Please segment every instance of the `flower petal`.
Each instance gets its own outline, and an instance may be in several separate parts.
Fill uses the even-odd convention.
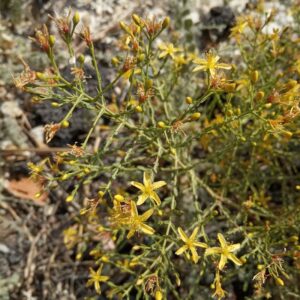
[[[143,182],[145,187],[151,185],[152,181],[152,173],[148,171],[146,171],[145,173],[144,171],[143,178]]]
[[[192,72],[196,72],[202,70],[206,70],[207,68],[207,66],[199,66],[195,67],[192,71]]]
[[[139,195],[137,203],[137,205],[142,205],[148,198],[149,197],[148,194],[144,193],[140,195]]]
[[[95,281],[94,285],[95,289],[98,294],[101,294],[101,290],[99,281]]]
[[[166,182],[164,181],[160,181],[152,183],[152,189],[155,190],[161,187],[166,185]]]
[[[131,182],[130,183],[130,184],[144,192],[145,188],[143,184],[138,182],[133,181]]]
[[[158,207],[161,203],[161,201],[159,197],[156,192],[152,191],[150,194],[150,198],[155,201],[155,202]]]
[[[142,215],[140,218],[143,222],[150,218],[154,211],[154,209],[150,209],[148,210],[144,213]]]
[[[227,243],[224,237],[221,233],[218,233],[218,237],[220,244],[222,248],[226,248],[227,247]]]
[[[195,247],[208,248],[208,245],[206,243],[198,242],[193,242],[193,244]]]
[[[137,207],[134,201],[132,201],[130,202],[131,208],[131,214],[133,217],[138,216],[138,212]]]
[[[230,253],[229,255],[228,253],[228,259],[235,263],[236,265],[240,266],[242,265],[242,261],[239,260],[234,254]]]
[[[205,250],[205,255],[207,256],[211,255],[218,254],[222,253],[222,249],[219,247],[211,247]]]
[[[228,64],[222,63],[220,63],[216,65],[216,68],[220,69],[224,69],[228,70],[232,68],[232,66]]]
[[[131,228],[128,234],[127,235],[127,239],[130,239],[135,233],[135,228]]]
[[[185,245],[183,246],[176,251],[175,253],[176,255],[180,255],[188,249],[188,247],[189,246]]]
[[[101,282],[105,282],[109,280],[109,277],[107,276],[100,276],[99,281]]]
[[[220,261],[218,266],[219,270],[222,270],[226,264],[227,262],[227,256],[226,256],[222,254],[221,257]]]
[[[195,264],[196,263],[197,263],[199,259],[199,256],[195,247],[191,247],[190,250],[192,254],[192,258]]]
[[[181,227],[178,227],[178,232],[180,236],[181,239],[185,242],[189,241],[188,240],[188,238],[184,231],[183,231]]]
[[[151,227],[143,223],[141,223],[140,228],[144,233],[150,235],[154,234],[155,230]]]
[[[195,227],[195,228],[192,233],[189,239],[191,240],[195,240],[196,236],[197,238],[197,232],[198,234],[199,227]]]
[[[235,244],[227,246],[227,248],[229,252],[233,252],[239,249],[240,249],[240,244],[238,243],[239,244]]]

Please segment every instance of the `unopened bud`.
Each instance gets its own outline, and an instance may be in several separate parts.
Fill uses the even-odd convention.
[[[155,300],[162,300],[163,299],[163,295],[161,291],[159,290],[158,289],[155,293]]]
[[[85,56],[82,54],[80,54],[78,58],[78,62],[81,64],[83,64],[85,60]]]
[[[262,100],[264,98],[265,94],[263,91],[258,91],[255,97],[255,100],[258,101]]]
[[[252,83],[256,83],[258,80],[259,76],[259,72],[256,70],[252,72],[250,76]]]
[[[164,128],[166,127],[165,123],[161,121],[160,120],[157,124],[158,127],[163,129]]]
[[[163,20],[162,25],[162,29],[164,29],[168,27],[170,23],[170,19],[171,18],[167,17]]]
[[[73,17],[73,23],[75,27],[80,21],[80,16],[78,12],[76,11]]]
[[[64,128],[68,128],[70,124],[69,121],[65,120],[64,119],[61,123],[61,127]]]
[[[279,277],[276,276],[274,277],[277,284],[281,286],[284,286],[284,281]]]
[[[65,200],[67,201],[65,202],[69,202],[73,201],[74,197],[73,195],[68,195],[70,196],[67,196]]]
[[[143,110],[141,106],[139,105],[135,107],[135,111],[140,113],[144,111]]]
[[[186,97],[185,102],[188,104],[192,104],[193,103],[193,99],[190,97]]]
[[[51,47],[53,47],[55,43],[55,36],[51,35],[49,37],[49,43]]]
[[[140,26],[141,25],[141,21],[139,16],[137,14],[133,14],[132,17],[133,20],[136,25]]]
[[[124,201],[124,197],[122,195],[118,194],[114,196],[114,199],[120,202]]]
[[[201,113],[200,112],[196,112],[192,114],[190,118],[191,118],[191,120],[195,121],[200,119]]]

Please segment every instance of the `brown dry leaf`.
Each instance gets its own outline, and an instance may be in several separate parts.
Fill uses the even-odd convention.
[[[29,177],[24,177],[19,180],[11,179],[13,180],[7,180],[5,184],[6,189],[13,195],[19,198],[28,199],[28,200],[32,200],[40,204],[44,205],[46,200],[48,196],[48,193],[43,191],[43,187],[42,183],[38,181],[34,181]],[[37,195],[40,193],[41,194],[38,198]]]

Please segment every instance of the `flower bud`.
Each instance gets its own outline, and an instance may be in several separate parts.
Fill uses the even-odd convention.
[[[195,121],[199,120],[199,119],[201,115],[201,113],[200,112],[197,112],[193,113],[190,117],[191,120]]]
[[[124,197],[122,195],[118,194],[114,196],[114,199],[120,202],[124,201]]]
[[[73,23],[75,27],[80,21],[80,16],[78,12],[76,11],[73,17]]]
[[[143,112],[143,110],[141,106],[139,105],[135,107],[135,111],[139,113]]]
[[[85,60],[85,56],[82,54],[80,54],[78,58],[78,62],[81,64],[83,64]]]
[[[132,17],[133,20],[136,25],[140,26],[141,25],[141,21],[139,16],[137,14],[133,14]]]
[[[68,195],[65,200],[67,201],[65,202],[69,202],[73,201],[74,197],[73,195]]]
[[[255,100],[258,101],[262,100],[264,98],[265,94],[263,91],[258,91],[255,97]]]
[[[55,43],[55,36],[54,35],[50,35],[49,38],[49,43],[51,47],[53,47]]]
[[[55,102],[52,102],[51,105],[53,108],[59,107],[59,103]]]
[[[113,57],[111,60],[111,62],[114,66],[118,66],[120,62],[118,58],[117,57]]]
[[[163,299],[163,295],[161,291],[159,290],[158,289],[155,293],[155,300],[162,300]]]
[[[171,18],[167,17],[163,20],[162,25],[162,29],[164,29],[168,27],[170,23],[170,19]]]
[[[164,128],[166,127],[165,123],[161,121],[160,120],[157,124],[158,127],[163,129]]]
[[[254,71],[250,74],[250,78],[252,82],[252,83],[256,83],[258,80],[259,76],[259,72],[256,70]]]
[[[274,277],[277,284],[281,286],[284,286],[284,281],[279,277],[276,276]]]
[[[70,124],[69,121],[65,120],[64,119],[61,123],[61,127],[64,128],[68,128]]]
[[[190,97],[186,97],[185,102],[188,104],[192,104],[193,103],[193,99]]]

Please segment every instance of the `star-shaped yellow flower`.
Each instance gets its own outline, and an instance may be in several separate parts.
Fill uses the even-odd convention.
[[[193,72],[196,72],[201,70],[209,72],[210,76],[214,77],[217,69],[231,69],[231,65],[223,63],[218,63],[218,62],[220,58],[219,56],[215,55],[211,52],[207,52],[206,55],[206,59],[200,58],[195,59],[193,62],[198,65],[197,67],[193,69]]]
[[[194,263],[197,263],[199,259],[198,253],[197,252],[196,247],[206,248],[208,247],[207,244],[196,241],[196,239],[199,228],[197,227],[194,229],[190,237],[188,237],[182,229],[183,228],[179,227],[178,230],[180,237],[185,244],[186,245],[184,245],[176,251],[176,255],[180,255],[185,252],[189,250],[191,252]]]
[[[95,289],[98,294],[101,294],[100,282],[104,282],[108,281],[109,277],[107,276],[102,276],[101,273],[103,265],[100,265],[99,269],[96,271],[91,268],[90,269],[90,278],[87,283],[87,286],[94,284]]]
[[[162,57],[170,56],[173,60],[175,57],[174,53],[181,51],[181,49],[179,48],[173,47],[175,46],[171,43],[167,44],[163,44],[159,45],[159,49],[163,52],[159,55],[159,58],[164,58]]]
[[[240,248],[240,244],[236,244],[228,245],[224,237],[221,233],[218,233],[218,237],[221,247],[213,247],[206,249],[205,254],[206,256],[211,255],[218,254],[222,255],[218,266],[219,270],[222,270],[226,264],[228,259],[235,263],[235,264],[239,266],[243,263],[232,253]]]
[[[150,209],[141,215],[138,214],[137,206],[136,205],[134,201],[131,201],[131,215],[129,227],[131,227],[127,236],[128,239],[132,237],[136,231],[141,231],[145,233],[145,234],[152,235],[155,231],[153,228],[143,223],[150,218],[154,211],[154,209]]]
[[[163,181],[153,182],[152,174],[148,172],[144,172],[143,181],[144,184],[138,182],[132,181],[131,184],[142,191],[142,193],[139,197],[137,202],[137,206],[142,204],[149,198],[153,200],[157,205],[161,205],[161,201],[155,190],[167,184],[165,183],[167,182]]]

